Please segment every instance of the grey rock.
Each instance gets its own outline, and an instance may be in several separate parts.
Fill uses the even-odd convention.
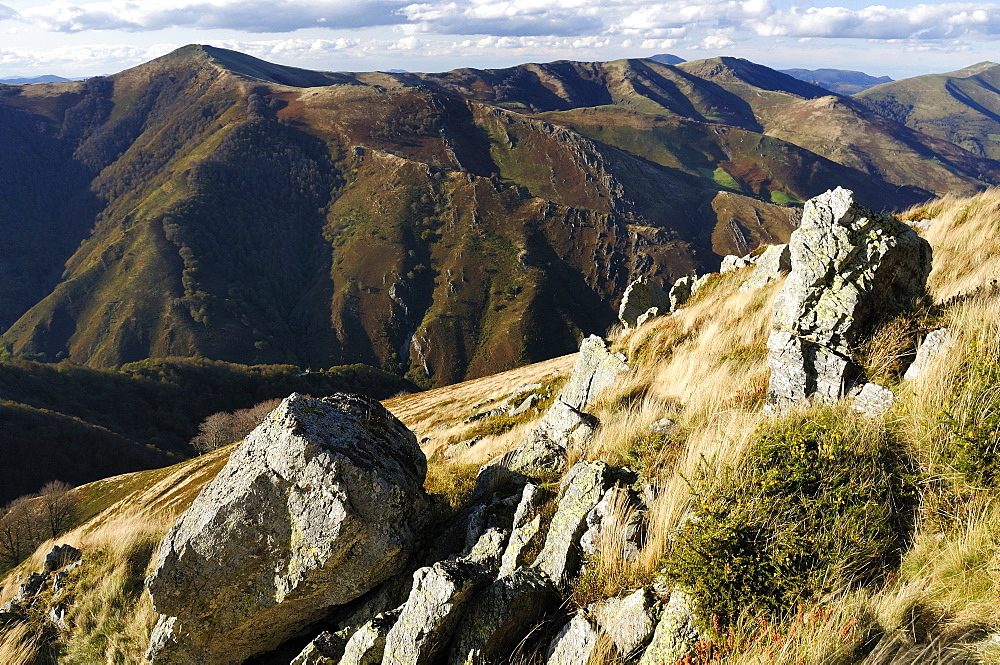
[[[791,253],[788,244],[769,246],[758,258],[754,265],[754,268],[749,278],[741,285],[739,290],[743,292],[758,289],[779,278],[791,271]]]
[[[531,393],[516,405],[508,410],[508,416],[515,417],[526,413],[543,399],[542,395],[535,393]]]
[[[510,654],[517,643],[523,639],[544,614],[558,604],[559,597],[551,583],[534,569],[522,568],[498,579],[475,598],[456,633],[448,662],[452,665],[482,665],[501,662]]]
[[[599,634],[592,622],[582,613],[578,613],[564,626],[550,645],[546,655],[546,665],[586,665],[598,644]]]
[[[380,614],[368,621],[355,632],[346,643],[343,655],[338,665],[379,665],[383,659],[387,635],[398,620],[402,607],[395,610]]]
[[[452,445],[445,449],[444,456],[446,459],[450,459],[469,450],[473,447],[483,438],[480,434],[471,438]]]
[[[324,631],[314,639],[291,661],[289,665],[338,665],[344,652],[345,642],[340,636],[328,631]]]
[[[79,559],[69,564],[54,574],[52,578],[52,583],[53,591],[59,591],[63,589],[65,582],[68,577],[70,572],[83,565],[82,559]]]
[[[850,191],[838,188],[806,201],[801,226],[792,233],[790,245],[792,269],[777,298],[768,345],[771,376],[767,399],[768,411],[779,412],[791,409],[810,399],[830,403],[844,396],[854,385],[860,371],[849,352],[860,331],[874,314],[906,307],[922,294],[930,268],[931,246],[906,225],[887,215],[873,212],[856,203]]]
[[[604,633],[612,640],[620,654],[627,658],[637,654],[650,641],[656,626],[655,612],[656,602],[645,589],[638,589],[626,597],[608,599],[594,604],[588,608],[589,614]]]
[[[507,539],[507,534],[499,528],[493,527],[486,530],[471,549],[463,558],[467,560],[478,564],[489,570],[495,570],[499,568]]]
[[[561,391],[559,397],[560,401],[578,411],[586,411],[600,393],[619,379],[621,374],[629,370],[626,359],[622,354],[609,351],[605,340],[597,335],[592,335],[583,340],[571,376]]]
[[[554,584],[561,585],[576,568],[580,558],[579,542],[587,526],[586,517],[602,498],[611,480],[610,468],[601,461],[579,462],[566,473],[561,483],[561,493],[558,505],[547,534],[543,548],[533,565],[545,573]]]
[[[918,348],[915,359],[904,373],[904,379],[911,381],[920,377],[930,366],[934,360],[950,349],[954,342],[953,335],[950,328],[941,328],[928,334]]]
[[[661,311],[661,307],[651,307],[645,312],[637,317],[636,322],[636,328],[640,327],[645,324],[649,320],[658,316],[670,310],[664,309]]]
[[[639,661],[639,665],[662,665],[666,663],[675,663],[691,650],[700,637],[691,597],[683,591],[675,590],[671,593],[669,600],[657,625],[650,644],[646,649]]]
[[[44,560],[43,567],[43,572],[48,573],[52,572],[72,562],[82,559],[82,553],[74,547],[67,544],[54,546],[47,554]]]
[[[734,255],[728,255],[723,258],[719,272],[723,274],[744,268],[754,264],[754,259],[749,255],[743,257],[739,257]]]
[[[623,354],[609,352],[605,340],[593,334],[583,341],[572,372],[567,382],[543,417],[540,423],[519,446],[481,468],[477,480],[473,496],[479,499],[489,496],[499,486],[514,476],[536,477],[550,473],[560,473],[565,470],[567,450],[572,447],[582,448],[592,437],[598,424],[597,419],[585,412],[601,392],[615,382],[628,368]]]
[[[650,424],[649,431],[654,434],[665,434],[674,430],[676,426],[676,422],[669,418],[662,418]]]
[[[869,382],[855,389],[851,394],[852,399],[851,406],[854,410],[869,418],[875,418],[887,412],[895,404],[895,395],[892,390]]]
[[[148,655],[153,665],[211,662],[216,665],[241,662],[251,655],[274,648],[296,632],[330,613],[331,608],[351,601],[402,570],[412,552],[429,500],[422,487],[427,464],[411,432],[375,400],[349,395],[337,395],[319,400],[292,394],[234,450],[224,468],[203,490],[166,536],[160,548],[156,570],[146,582],[155,608],[162,616],[154,631]]]
[[[683,276],[675,281],[669,293],[670,311],[675,311],[680,307],[687,303],[694,292],[693,286],[696,279],[694,276]]]
[[[460,560],[448,560],[417,570],[414,574],[413,589],[398,618],[386,637],[383,665],[421,665],[432,662],[460,620],[465,603],[489,581],[489,572],[477,563]]]
[[[37,572],[31,572],[20,586],[12,601],[13,604],[24,603],[32,599],[42,591],[48,579],[48,574]]]
[[[512,531],[502,558],[499,575],[503,577],[510,574],[524,563],[524,551],[540,531],[541,523],[540,509],[544,503],[547,492],[538,486],[528,482],[523,488],[520,501],[515,511],[512,526]]]
[[[629,284],[624,293],[619,310],[619,320],[625,328],[634,328],[640,325],[637,321],[639,317],[646,314],[652,308],[664,311],[670,310],[670,297],[661,287],[649,281],[648,277],[643,277]]]
[[[638,501],[626,490],[616,485],[607,491],[598,503],[586,516],[586,530],[580,540],[580,546],[583,552],[591,556],[596,555],[611,543],[616,547],[621,547],[621,553],[628,560],[636,560],[641,549],[644,532],[642,511]],[[628,515],[614,515],[617,503],[618,509],[623,509]],[[617,530],[617,534],[613,532],[608,533],[609,529]]]

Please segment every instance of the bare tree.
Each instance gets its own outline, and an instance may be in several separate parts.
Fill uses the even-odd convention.
[[[244,438],[263,421],[266,416],[278,406],[281,400],[277,399],[271,399],[249,408],[237,410],[231,413],[225,412],[218,412],[207,417],[199,426],[199,433],[190,442],[198,451],[205,453]]]
[[[23,496],[13,500],[6,506],[0,519],[0,558],[8,568],[17,564],[30,554],[42,540],[42,534],[38,528],[37,518],[31,497]]]
[[[40,489],[37,509],[47,531],[47,537],[55,538],[70,527],[78,502],[77,497],[70,491],[73,489],[71,485],[62,481],[51,481]]]

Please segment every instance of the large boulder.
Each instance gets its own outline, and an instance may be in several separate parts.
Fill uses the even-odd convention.
[[[910,306],[924,291],[931,260],[931,247],[906,225],[885,214],[876,213],[857,204],[851,191],[838,188],[805,202],[801,226],[790,235],[791,271],[776,301],[772,331],[767,343],[771,373],[767,404],[771,411],[785,411],[811,399],[830,403],[842,397],[857,384],[860,373],[850,350],[875,315],[883,315]]]
[[[668,602],[656,627],[651,641],[639,661],[639,665],[659,665],[678,662],[692,649],[700,638],[697,618],[694,611],[692,598],[681,590],[673,590]]]
[[[155,629],[147,656],[154,665],[208,663],[227,665],[275,647],[310,624],[326,616],[331,607],[349,602],[404,569],[424,521],[428,498],[422,487],[427,465],[412,433],[376,401],[347,394],[316,400],[293,393],[234,450],[224,468],[203,490],[166,536],[160,548],[157,565],[147,584],[155,609],[162,615]]]
[[[651,309],[655,309],[662,313],[670,310],[670,297],[661,287],[649,281],[646,276],[631,283],[625,290],[619,309],[619,320],[626,329],[638,327],[638,319],[646,314]]]

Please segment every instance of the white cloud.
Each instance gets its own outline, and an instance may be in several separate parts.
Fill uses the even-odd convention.
[[[92,30],[148,31],[177,27],[204,29],[222,28],[250,32],[287,32],[307,27],[350,28],[395,24],[406,20],[396,12],[404,4],[397,0],[282,0],[278,2],[267,0],[162,0],[138,2],[134,0],[109,0],[75,3],[64,0],[55,1],[25,9],[16,18],[50,31],[61,32],[78,32]]]
[[[856,10],[836,6],[808,8],[804,10],[794,7],[788,10],[775,12],[770,16],[750,24],[760,36],[786,35],[797,37],[889,39],[950,39],[964,37],[995,38],[1000,32],[1000,4],[944,3],[935,5],[921,4],[905,8],[891,8],[883,6],[871,6]]]

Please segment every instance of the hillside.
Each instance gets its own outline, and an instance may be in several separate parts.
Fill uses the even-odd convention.
[[[733,663],[996,662],[1000,618],[994,601],[999,588],[994,561],[1000,550],[997,514],[997,336],[996,280],[1000,277],[1000,192],[991,190],[971,198],[948,197],[905,212],[934,249],[926,299],[866,331],[854,349],[868,377],[892,388],[897,402],[881,415],[864,417],[851,410],[848,400],[779,416],[763,413],[769,378],[767,339],[783,277],[756,290],[739,289],[753,268],[715,275],[677,315],[658,317],[617,337],[611,348],[626,355],[629,368],[589,409],[600,425],[577,459],[601,461],[635,475],[640,499],[625,499],[602,518],[622,529],[637,518],[645,525],[637,554],[627,555],[626,541],[610,539],[561,592],[567,604],[535,627],[543,649],[567,620],[601,622],[595,603],[646,588],[656,608],[684,587],[701,618],[686,655]],[[169,468],[108,479],[78,488],[78,527],[59,539],[82,548],[85,562],[68,578],[73,599],[65,616],[69,628],[46,635],[37,624],[15,619],[0,632],[0,656],[17,665],[48,649],[62,662],[140,662],[157,615],[138,582],[152,570],[150,559],[162,535],[224,463],[233,446]],[[510,397],[559,381],[573,358],[387,401],[407,425],[420,430],[429,460],[427,487],[446,495],[455,512],[439,507],[447,524],[463,524],[479,466],[517,448],[538,421],[538,410],[515,422],[493,409]],[[900,377],[920,338],[943,326],[953,329],[957,342],[916,379]],[[592,663],[619,662],[609,641],[607,651],[592,651]],[[38,569],[49,542],[13,574]],[[273,654],[258,662],[288,662],[304,642],[288,655]],[[10,598],[16,585],[7,577],[0,601]],[[532,655],[530,639],[517,648],[524,658]],[[664,617],[681,610],[671,599]],[[553,519],[551,501],[539,513]],[[477,430],[484,438],[467,443]]]
[[[647,60],[530,64],[499,70],[457,70],[440,74],[308,72],[214,47],[189,46],[132,70],[86,81],[0,87],[7,178],[0,182],[0,227],[11,240],[0,249],[0,263],[13,279],[0,281],[0,344],[10,356],[47,362],[64,358],[97,368],[177,355],[248,364],[283,363],[316,368],[363,361],[426,386],[444,385],[572,352],[581,334],[602,333],[614,322],[618,299],[632,279],[647,275],[667,285],[684,275],[716,268],[723,256],[786,240],[797,219],[796,204],[834,185],[849,185],[869,205],[899,209],[946,191],[966,195],[1000,180],[1000,164],[884,119],[847,98],[747,61],[725,58],[669,65]]]
[[[857,99],[873,112],[930,136],[949,141],[973,153],[996,159],[1000,154],[1000,104],[996,89],[1000,82],[1000,65],[992,62],[982,62],[953,72],[921,76],[876,86],[857,95]]]
[[[39,490],[46,482],[58,480],[76,485],[134,470],[161,467],[196,454],[189,442],[199,431],[199,424],[211,414],[242,409],[295,391],[319,396],[347,391],[385,398],[413,387],[396,376],[365,366],[336,367],[324,372],[304,372],[293,366],[244,366],[221,362],[175,358],[137,362],[107,371],[66,364],[52,365],[22,361],[0,363],[0,504]]]

